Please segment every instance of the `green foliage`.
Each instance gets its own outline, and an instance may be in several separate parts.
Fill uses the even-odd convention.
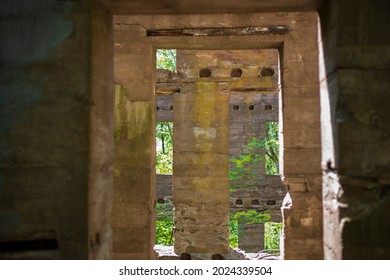
[[[266,138],[262,139],[264,143],[265,153],[265,173],[268,174],[279,174],[279,144],[278,133],[279,127],[278,122],[274,121],[267,121],[266,124]]]
[[[241,184],[239,180],[242,179],[250,180],[252,184],[257,181],[262,179],[259,175],[259,171],[265,163],[265,174],[279,174],[279,152],[278,129],[278,122],[268,121],[266,124],[266,138],[260,139],[253,137],[247,145],[243,147],[243,153],[237,156],[230,156],[230,168],[229,179],[235,183],[231,183],[231,191],[238,187],[250,187],[250,185]],[[262,155],[263,151],[265,154],[265,161]]]
[[[172,246],[174,241],[173,236],[173,228],[174,224],[173,215],[173,208],[172,203],[168,202],[164,204],[157,203],[156,206],[156,213],[157,217],[156,224],[156,244],[159,244],[168,246]]]
[[[230,163],[229,178],[232,183],[230,184],[231,190],[235,190],[238,187],[250,187],[247,185],[243,184],[238,180],[243,179],[248,179],[252,182],[263,179],[259,176],[260,172],[259,171],[264,163],[263,157],[261,155],[261,151],[264,147],[262,141],[254,137],[253,137],[247,145],[243,147],[243,153],[237,156],[230,156]]]
[[[280,248],[280,239],[282,228],[282,223],[278,223],[269,222],[265,223],[265,249],[268,250],[279,250]]]
[[[229,243],[230,247],[234,248],[238,248],[238,241],[239,227],[238,220],[234,219],[231,218],[229,221]]]
[[[156,52],[156,65],[157,69],[165,69],[170,70],[175,72],[176,70],[176,50],[170,49],[158,49]]]
[[[231,219],[236,220],[241,224],[261,224],[266,222],[271,218],[270,214],[266,211],[260,212],[256,210],[249,210],[245,211],[239,211],[232,215],[231,214]]]
[[[158,122],[156,129],[156,174],[172,174],[173,156],[173,122]]]

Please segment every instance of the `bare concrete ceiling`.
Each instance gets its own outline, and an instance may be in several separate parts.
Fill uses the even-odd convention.
[[[323,0],[101,0],[116,14],[201,14],[232,13],[250,13],[273,12],[303,11],[310,10],[317,10]]]

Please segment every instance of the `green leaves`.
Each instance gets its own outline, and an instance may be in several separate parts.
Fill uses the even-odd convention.
[[[170,49],[158,49],[156,52],[156,68],[159,69],[165,69],[170,70],[175,72],[176,70],[176,50]]]
[[[278,122],[274,121],[267,121],[265,125],[266,125],[266,138],[262,139],[264,140],[265,156],[266,154],[265,161],[265,173],[268,174],[279,174],[279,148],[278,131],[279,129]]]
[[[265,249],[268,250],[279,250],[280,248],[280,239],[282,228],[282,223],[277,223],[269,222],[265,224]]]
[[[241,224],[261,224],[267,222],[271,218],[270,214],[266,211],[260,212],[256,210],[248,210],[246,211],[239,211],[232,215],[231,214],[231,218],[232,220],[236,220]]]
[[[246,184],[243,184],[239,181],[243,179],[253,182],[263,179],[259,176],[261,168],[264,163],[263,155],[262,157],[261,152],[265,145],[257,138],[253,137],[249,143],[243,148],[243,154],[236,156],[230,156],[230,168],[229,177],[230,181],[234,181],[230,185],[232,191],[239,187],[250,187]]]
[[[173,122],[158,122],[156,128],[156,174],[172,174],[173,166]]]
[[[249,180],[253,183],[262,179],[259,174],[265,164],[265,174],[279,174],[279,155],[278,126],[278,122],[272,121],[267,121],[265,126],[266,128],[266,137],[261,139],[254,137],[251,140],[247,145],[243,147],[243,153],[237,156],[230,156],[230,169],[229,178],[231,182],[231,190],[234,190],[239,187],[250,187],[251,185],[239,183],[241,179]],[[265,158],[261,155],[265,154]]]
[[[230,247],[235,248],[239,247],[238,246],[238,241],[239,227],[238,220],[234,219],[230,219],[229,222],[229,243]]]
[[[156,213],[157,217],[156,224],[156,244],[159,244],[168,246],[172,246],[174,241],[173,236],[173,228],[174,224],[173,217],[173,206],[171,202],[167,202],[164,204],[157,203],[156,206]]]

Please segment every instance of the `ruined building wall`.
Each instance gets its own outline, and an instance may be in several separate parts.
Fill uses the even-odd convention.
[[[390,223],[387,215],[390,211],[389,179],[390,169],[390,146],[389,137],[390,129],[389,68],[390,54],[389,49],[390,39],[388,30],[389,22],[388,12],[390,7],[388,1],[375,0],[353,1],[349,0],[339,1],[325,1],[320,13],[322,32],[322,40],[319,45],[324,48],[324,58],[321,62],[321,91],[324,113],[322,126],[323,130],[323,149],[322,158],[324,170],[324,191],[325,259],[390,259],[390,243],[389,239]]]
[[[112,25],[110,13],[98,4],[87,1],[67,2],[39,1],[2,1],[0,15],[1,19],[0,26],[1,47],[0,56],[1,87],[0,102],[0,258],[61,259],[110,258],[111,237],[108,218],[111,205],[110,197],[112,181],[112,69],[112,40],[111,33]]]

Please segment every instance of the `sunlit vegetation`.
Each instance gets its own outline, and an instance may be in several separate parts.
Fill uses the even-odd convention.
[[[173,122],[158,122],[156,129],[156,174],[172,174],[173,166]]]
[[[157,217],[156,222],[156,244],[164,245],[168,246],[172,246],[174,241],[173,234],[173,224],[174,226],[173,217],[173,207],[172,203],[168,202],[167,202],[163,204],[157,203],[156,206],[156,213]]]
[[[165,69],[170,70],[175,72],[176,70],[176,50],[172,49],[158,49],[156,52],[156,68],[159,69]]]

